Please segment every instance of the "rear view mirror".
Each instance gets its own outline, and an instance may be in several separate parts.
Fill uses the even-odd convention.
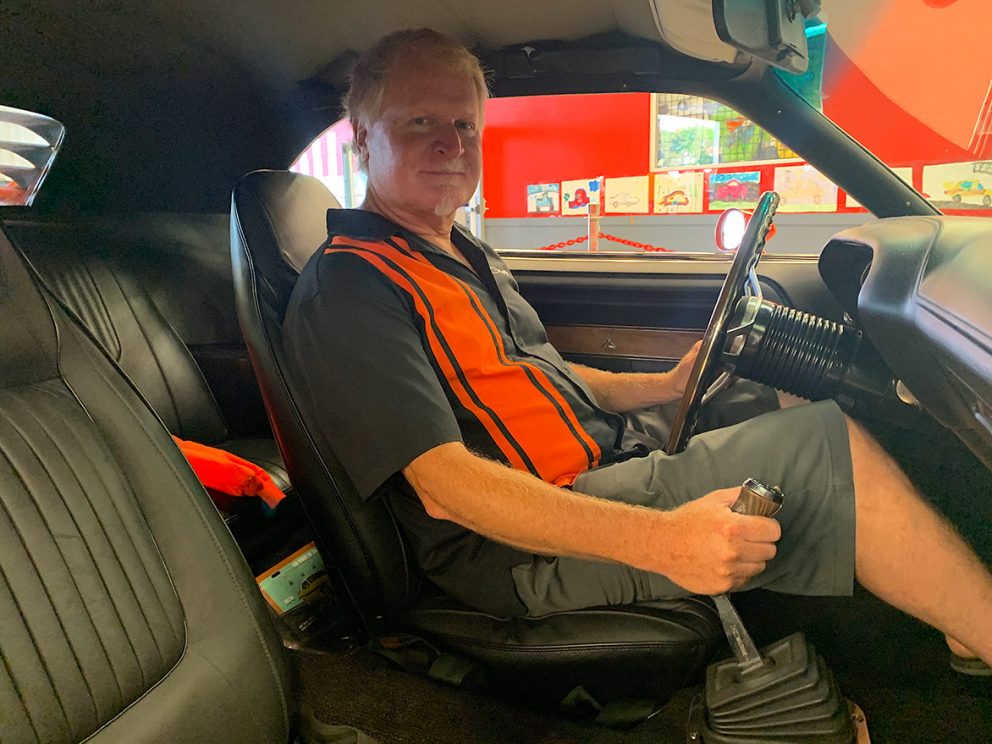
[[[65,131],[62,124],[46,116],[0,105],[0,206],[30,206],[48,172],[62,143]]]
[[[713,0],[713,12],[714,22],[719,38],[726,43],[763,60],[776,67],[795,73],[803,73],[807,71],[809,60],[804,20],[820,11],[820,0]]]

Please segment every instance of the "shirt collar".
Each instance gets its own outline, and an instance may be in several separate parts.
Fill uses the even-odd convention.
[[[345,235],[359,239],[376,241],[383,240],[393,235],[404,232],[399,226],[377,213],[359,209],[327,209],[327,227],[329,235]]]
[[[437,252],[442,255],[447,255],[444,251],[422,238],[401,227],[378,213],[360,209],[327,209],[327,227],[329,235],[343,235],[364,240],[380,241],[395,235],[400,235],[412,246],[421,251]],[[468,242],[475,250],[482,250],[477,239],[466,229],[456,222],[452,230],[452,239],[461,245],[462,241]]]

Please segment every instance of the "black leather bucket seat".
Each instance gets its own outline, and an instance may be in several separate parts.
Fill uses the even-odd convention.
[[[0,701],[0,742],[217,742],[270,744],[289,741],[290,710],[285,661],[267,610],[241,556],[217,512],[160,421],[116,367],[49,295],[43,295],[4,235],[0,234]]]
[[[123,234],[122,242],[149,242],[158,232],[165,236],[178,235],[184,240],[208,240],[214,235],[212,222],[204,235],[186,223],[188,216],[155,215],[155,219],[148,217],[115,217],[111,231],[106,224],[27,220],[7,222],[8,234],[49,290],[78,320],[131,380],[171,432],[181,438],[218,447],[246,459],[265,469],[278,487],[286,493],[292,488],[273,439],[262,437],[232,437],[226,420],[194,356],[126,262],[127,254],[119,258],[108,247],[107,234]]]
[[[362,501],[329,447],[316,440],[310,425],[314,412],[300,405],[284,362],[281,325],[299,268],[326,239],[326,210],[339,205],[320,181],[312,177],[283,171],[257,171],[241,179],[234,192],[232,204],[232,252],[239,319],[279,444],[292,479],[312,521],[322,550],[340,573],[371,633],[400,629],[410,631],[440,647],[481,662],[489,678],[505,686],[560,697],[579,684],[600,700],[628,697],[666,699],[700,671],[713,654],[721,627],[711,606],[698,598],[558,613],[539,618],[496,618],[428,590],[385,499]]]

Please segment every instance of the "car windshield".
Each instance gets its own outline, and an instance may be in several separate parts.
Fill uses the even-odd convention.
[[[811,68],[802,76],[776,71],[794,89],[946,213],[992,216],[992,62],[984,19],[985,3],[980,0],[823,0],[821,12],[807,24]]]
[[[862,204],[771,134],[726,103],[690,92],[661,91],[527,96],[487,101],[482,185],[460,216],[465,225],[503,251],[618,252],[652,255],[715,252],[714,230],[720,214],[728,208],[753,209],[761,192],[775,190],[781,197],[776,223],[779,231],[767,250],[788,255],[815,254],[837,232],[874,218]],[[821,10],[806,22],[811,65],[804,75],[775,72],[808,102],[854,138],[939,209],[955,215],[992,216],[992,63],[986,53],[980,0],[823,0]],[[366,184],[352,149],[350,125],[343,120],[320,136],[293,165],[294,169],[321,177],[346,207],[360,205]]]

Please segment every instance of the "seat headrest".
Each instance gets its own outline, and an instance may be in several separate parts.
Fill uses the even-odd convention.
[[[321,181],[315,177],[288,171],[260,170],[248,174],[239,181],[234,190],[234,206],[240,218],[254,223],[257,218],[259,227],[268,228],[278,253],[289,266],[299,273],[314,252],[327,238],[326,213],[328,209],[341,209],[340,203]]]
[[[10,388],[51,379],[58,377],[58,346],[54,321],[36,285],[4,232],[0,231],[0,317],[3,321],[0,325],[0,388]]]
[[[280,319],[283,315],[299,273],[312,255],[327,239],[326,215],[328,209],[340,209],[340,203],[320,180],[312,176],[286,171],[260,170],[245,175],[235,187],[232,198],[232,248],[236,255],[240,246],[251,258],[262,299]]]

